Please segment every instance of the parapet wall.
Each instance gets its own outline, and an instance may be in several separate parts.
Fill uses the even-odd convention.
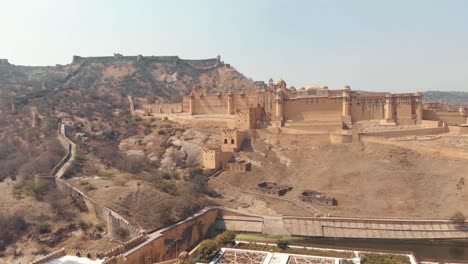
[[[322,237],[365,238],[390,239],[420,239],[443,238],[468,238],[468,232],[460,229],[448,220],[406,220],[343,218],[281,216],[275,218],[242,213],[225,207],[211,206],[203,209],[192,216],[178,223],[150,234],[148,240],[122,255],[116,256],[110,259],[106,263],[120,264],[125,263],[155,263],[175,259],[181,251],[189,251],[205,238],[209,230],[231,230],[239,232],[249,232],[275,235],[278,230],[284,230],[286,235],[292,235]]]
[[[441,127],[442,125],[442,121],[428,120],[422,120],[421,122],[421,126],[428,128],[434,128]]]
[[[86,195],[78,189],[65,181],[61,179],[65,172],[71,165],[76,154],[76,145],[66,137],[64,124],[60,124],[59,129],[59,137],[60,141],[67,149],[67,153],[60,163],[54,168],[53,173],[55,177],[55,182],[57,187],[60,191],[85,204],[89,212],[95,213],[96,216],[107,223],[109,237],[116,238],[116,231],[120,229],[127,230],[128,238],[132,239],[141,235],[141,231],[132,225],[122,217],[113,211],[100,204],[96,201]]]
[[[459,112],[441,112],[443,111],[438,112],[434,110],[430,109],[425,109],[423,113],[423,119],[427,120],[442,121],[446,122],[450,125],[456,125],[467,124],[467,115]]]
[[[57,187],[60,191],[85,204],[89,212],[93,213],[100,219],[107,223],[108,231],[109,236],[113,238],[117,238],[115,234],[117,230],[122,229],[126,230],[128,234],[128,238],[132,239],[140,235],[141,233],[139,229],[133,226],[127,221],[121,217],[116,213],[102,205],[93,199],[87,196],[75,187],[61,179],[56,178],[55,182],[56,182]]]
[[[217,58],[213,58],[196,60],[187,60],[181,59],[177,56],[144,56],[140,55],[136,56],[127,56],[117,55],[111,56],[89,57],[83,57],[74,55],[73,57],[72,64],[75,64],[87,62],[94,63],[108,63],[118,61],[145,61],[157,63],[172,63],[170,64],[184,63],[196,69],[205,70],[211,69],[216,67],[222,65]]]
[[[336,133],[330,133],[330,140],[332,144],[333,144],[352,143],[353,139],[353,138],[352,134]]]
[[[449,130],[451,133],[464,134],[468,134],[468,127],[466,126],[462,127],[464,126],[449,126]]]
[[[397,130],[391,131],[385,131],[367,132],[361,133],[361,136],[384,137],[387,138],[396,137],[400,137],[412,135],[422,135],[439,134],[448,132],[448,128],[446,127],[434,127],[432,128],[408,129]]]
[[[208,232],[208,230],[215,222],[219,212],[216,210],[204,209],[194,215],[178,223],[150,234],[148,241],[125,253],[125,259],[123,263],[153,263],[176,258],[181,251],[188,251],[203,239]]]
[[[182,103],[165,103],[155,102],[157,103],[147,106],[147,109],[149,109],[150,113],[157,114],[165,114],[182,113],[183,111],[182,107]]]
[[[31,264],[38,264],[45,263],[49,261],[60,257],[66,255],[65,250],[63,247],[62,249],[55,251],[43,257],[31,262]]]
[[[257,129],[249,132],[251,137],[256,138],[266,139],[284,145],[290,145],[288,144],[296,145],[305,144],[303,143],[312,144],[325,144],[330,143],[330,132],[316,133],[307,133],[307,131],[291,129],[283,127],[281,128]]]

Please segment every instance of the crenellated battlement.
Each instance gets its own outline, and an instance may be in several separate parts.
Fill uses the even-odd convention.
[[[168,63],[176,65],[177,64],[185,64],[197,69],[209,69],[224,65],[219,55],[215,58],[193,60],[193,59],[185,60],[187,59],[182,59],[177,56],[145,56],[141,55],[133,56],[125,56],[115,52],[113,56],[86,57],[74,55],[72,60],[72,64],[77,64],[86,62],[95,63],[108,63],[118,61],[137,61],[139,62],[144,61],[158,63]]]

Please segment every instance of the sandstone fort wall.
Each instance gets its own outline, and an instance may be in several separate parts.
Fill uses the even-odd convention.
[[[449,125],[456,124],[467,124],[467,116],[461,113],[457,112],[437,112],[433,110],[427,109],[425,109],[423,114],[423,118],[426,120],[432,120],[443,121],[449,124]]]
[[[204,238],[209,230],[231,230],[239,232],[248,232],[270,234],[277,234],[280,229],[287,235],[293,235],[319,237],[362,238],[395,239],[412,239],[451,238],[468,238],[468,233],[460,229],[454,224],[447,220],[407,220],[344,218],[310,217],[281,216],[276,218],[240,213],[234,210],[221,207],[207,207],[194,215],[176,224],[148,235],[150,239],[127,252],[122,256],[115,257],[113,262],[105,263],[154,263],[174,259],[181,251],[188,251]]]
[[[330,133],[319,133],[305,134],[304,131],[297,130],[285,128],[279,129],[264,129],[252,131],[251,130],[250,135],[256,139],[266,139],[272,142],[281,144],[290,145],[300,145],[305,143],[310,144],[317,144],[330,143]],[[287,133],[283,133],[280,131],[287,131]]]
[[[362,98],[355,96],[353,96],[350,103],[350,112],[352,120],[355,122],[363,120],[380,120],[384,119],[385,113],[385,98],[381,97],[377,97],[371,96]]]
[[[85,63],[83,62],[92,63],[109,63],[117,61],[145,61],[157,63],[172,63],[170,64],[184,63],[196,69],[205,70],[215,68],[221,64],[218,58],[203,59],[197,60],[187,60],[181,59],[177,56],[144,56],[140,55],[136,56],[123,56],[119,54],[115,54],[114,56],[89,57],[73,56],[72,63]]]
[[[330,120],[340,122],[342,114],[342,98],[300,98],[302,99],[290,100],[285,100],[284,105],[284,119],[294,121],[302,121],[325,120]]]
[[[387,138],[397,137],[400,137],[412,135],[422,135],[439,134],[448,132],[448,128],[446,127],[435,127],[433,128],[428,128],[410,129],[406,129],[390,131],[385,131],[367,132],[361,133],[361,136],[384,137]]]
[[[163,103],[157,102],[153,105],[149,106],[151,113],[163,113],[168,114],[175,113],[179,113],[183,112],[183,105],[180,103]]]
[[[436,155],[440,155],[456,159],[468,159],[468,153],[458,150],[450,148],[446,148],[442,147],[435,148],[421,145],[413,144],[409,141],[404,141],[388,140],[384,138],[380,137],[362,137],[362,142],[373,143],[391,145],[398,146],[403,148],[407,148],[412,150],[423,154]]]
[[[102,205],[93,199],[87,196],[82,192],[75,187],[61,179],[56,178],[56,183],[57,187],[61,192],[66,194],[72,197],[73,199],[84,203],[90,213],[94,213],[97,217],[107,223],[108,233],[110,237],[114,238],[118,238],[116,235],[116,231],[120,229],[126,230],[128,234],[128,238],[134,238],[140,235],[141,233],[139,229],[133,226],[127,221],[121,217],[111,210]]]
[[[130,239],[137,237],[141,234],[140,230],[132,225],[122,217],[116,213],[102,205],[86,195],[78,189],[65,181],[61,179],[64,174],[71,165],[76,154],[76,144],[67,138],[65,134],[65,125],[60,123],[59,130],[59,138],[61,143],[67,149],[67,153],[60,163],[54,169],[55,182],[57,187],[61,192],[70,196],[74,199],[84,203],[86,206],[89,212],[93,213],[100,219],[101,219],[107,223],[108,231],[110,237],[116,238],[116,232],[118,229],[122,229],[126,230]]]
[[[330,133],[330,142],[333,144],[351,143],[353,142],[353,138],[352,134],[333,133]]]
[[[464,134],[468,134],[468,127],[464,126],[466,127],[456,126],[449,126],[449,130],[451,133]]]
[[[208,230],[215,222],[218,215],[218,210],[213,210],[205,209],[200,212],[176,224],[158,231],[154,234],[149,234],[150,239],[145,243],[138,246],[125,254],[125,263],[152,263],[166,260],[176,258],[181,251],[189,251],[206,236]]]
[[[442,126],[442,122],[441,121],[427,120],[422,120],[421,123],[422,126],[428,128],[435,128],[440,127]]]

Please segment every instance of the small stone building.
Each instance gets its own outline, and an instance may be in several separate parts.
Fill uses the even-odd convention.
[[[259,183],[257,188],[256,189],[256,190],[266,194],[274,195],[279,196],[284,196],[288,191],[292,190],[292,187],[291,186],[281,185],[276,184],[278,183],[266,182],[261,182],[263,183]]]
[[[226,163],[225,167],[224,169],[228,171],[239,172],[243,172],[250,171],[251,167],[251,163],[249,163],[243,160],[239,161],[230,162]]]
[[[336,206],[337,202],[335,198],[331,197],[327,197],[322,193],[319,192],[315,190],[304,190],[298,197],[300,201],[307,202],[323,205]]]
[[[204,147],[202,156],[203,158],[203,166],[207,169],[212,169],[216,170],[225,168],[227,163],[231,160],[233,156],[233,152],[225,152],[221,150],[221,148],[214,146],[206,146],[208,147]]]
[[[237,109],[235,111],[235,116],[236,128],[237,128],[243,131],[245,130],[258,128],[257,127],[257,123],[262,119],[263,113],[263,108],[259,105],[256,107],[251,107],[247,109],[243,110]]]
[[[236,152],[240,149],[243,142],[245,138],[245,132],[237,129],[224,129],[222,130],[221,139],[222,140],[221,147],[222,151],[229,152]]]

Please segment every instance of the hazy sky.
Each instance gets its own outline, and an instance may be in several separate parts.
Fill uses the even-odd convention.
[[[226,63],[230,63],[247,76],[256,80],[285,79],[287,83],[298,87],[310,84],[327,85],[331,88],[340,88],[348,84],[353,89],[380,91],[468,90],[468,1],[442,0],[438,1],[420,0],[341,0],[305,1],[255,0],[170,0],[158,1],[130,0],[126,1],[80,0],[0,0],[0,58],[8,58],[11,63],[25,65],[50,65],[71,63],[72,55],[91,56],[112,55],[115,51],[127,55],[177,55],[183,58],[210,58],[220,54]]]

